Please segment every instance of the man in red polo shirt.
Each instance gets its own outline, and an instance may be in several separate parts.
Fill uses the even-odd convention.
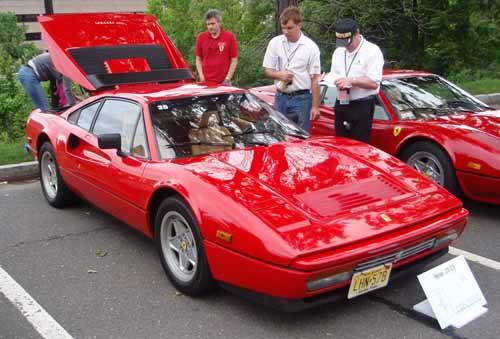
[[[230,85],[233,76],[237,66],[238,50],[237,42],[232,32],[222,29],[221,24],[221,13],[217,10],[209,10],[205,16],[207,31],[200,33],[197,38],[195,50],[196,60],[196,66],[201,82],[212,82]]]

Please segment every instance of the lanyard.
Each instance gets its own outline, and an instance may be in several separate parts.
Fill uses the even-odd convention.
[[[285,44],[283,43],[282,45],[285,56],[287,60],[287,62],[285,68],[288,68],[296,53],[300,46],[300,44],[298,44],[296,48],[294,50],[289,56],[286,51]]]
[[[345,72],[345,77],[348,77],[348,75],[350,71],[351,67],[363,45],[364,41],[364,38],[359,48],[355,54],[353,58],[350,63],[349,68],[347,68],[347,50],[343,51],[345,52],[344,54]]]

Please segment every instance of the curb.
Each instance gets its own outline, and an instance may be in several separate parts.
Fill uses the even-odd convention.
[[[24,180],[38,178],[38,161],[29,161],[31,162],[26,162],[15,164],[4,165],[0,166],[0,182],[4,182]]]

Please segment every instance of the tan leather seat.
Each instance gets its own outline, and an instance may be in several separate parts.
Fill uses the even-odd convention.
[[[219,117],[216,111],[213,110],[204,112],[198,124],[198,128],[194,128],[189,131],[189,138],[191,142],[224,143],[228,145],[191,145],[192,154],[195,155],[208,154],[208,153],[232,150],[233,148],[234,139],[228,129],[220,125]],[[216,123],[209,121],[212,114],[218,118]]]
[[[231,119],[242,131],[247,129],[248,128],[252,125],[252,122],[249,121],[241,118],[235,117]]]

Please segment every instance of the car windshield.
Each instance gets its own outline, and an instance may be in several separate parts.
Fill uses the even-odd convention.
[[[151,116],[155,135],[162,159],[192,156],[259,145],[265,146],[294,138],[307,138],[309,134],[257,97],[247,92],[242,93],[221,94],[209,96],[200,96],[171,100],[157,101],[150,105]]]
[[[384,80],[382,83],[382,90],[401,120],[422,120],[465,112],[480,112],[488,109],[489,107],[472,96],[451,83],[437,76],[423,76],[419,77],[413,77]]]

